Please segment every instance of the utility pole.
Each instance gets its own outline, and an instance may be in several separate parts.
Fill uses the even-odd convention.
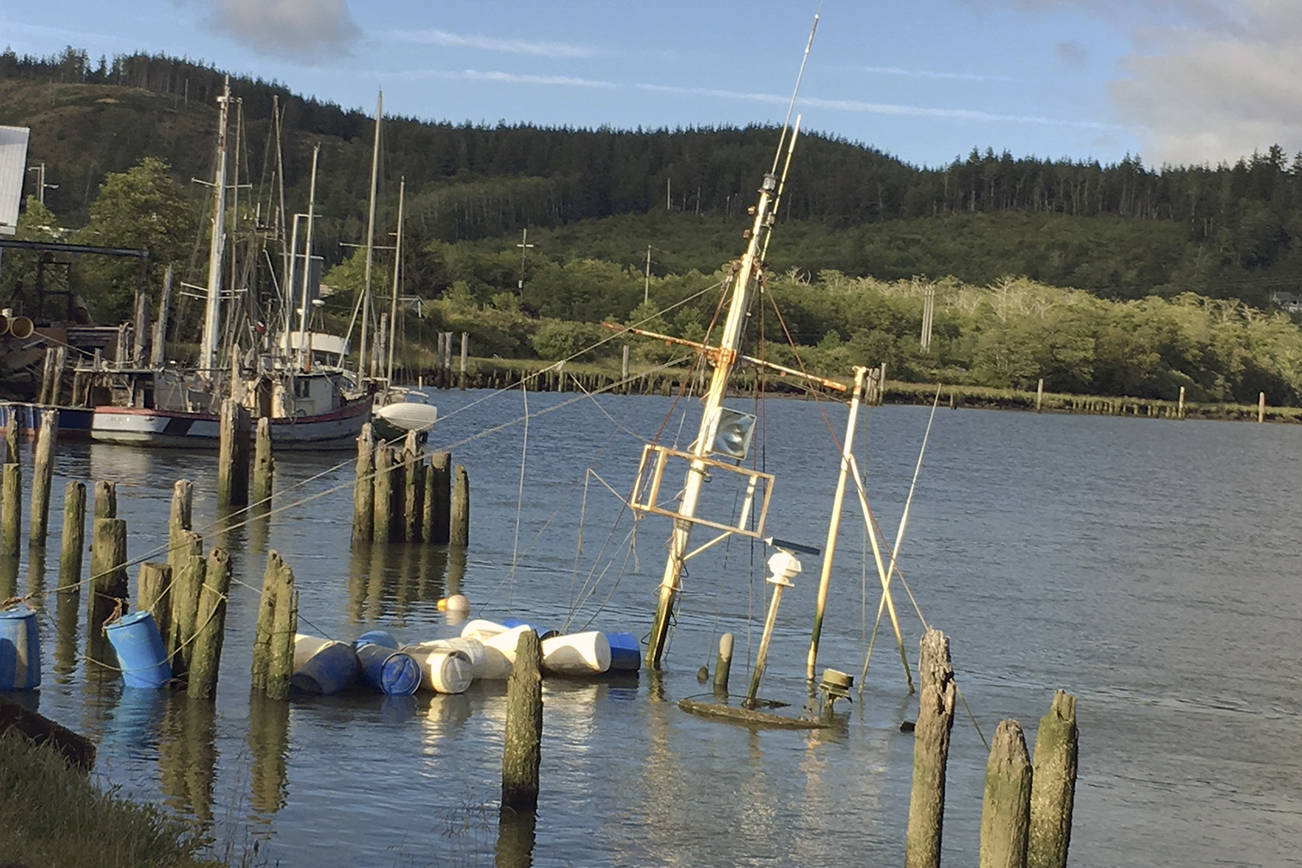
[[[522,230],[522,241],[515,246],[522,249],[521,270],[520,279],[518,285],[518,290],[522,295],[525,275],[525,258],[527,253],[527,249],[535,247],[534,245],[527,242],[527,227]]]
[[[45,189],[58,189],[58,185],[54,184],[47,184],[45,180],[46,176],[46,163],[42,161],[33,166],[29,167],[28,172],[37,172],[37,196],[39,203],[43,206],[45,205],[44,196]]]

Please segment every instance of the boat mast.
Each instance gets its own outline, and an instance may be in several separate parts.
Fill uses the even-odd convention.
[[[304,249],[304,261],[301,279],[300,310],[299,326],[300,336],[299,353],[300,367],[305,369],[310,363],[308,356],[308,341],[307,334],[309,298],[308,297],[315,201],[315,193],[319,144],[314,146],[309,193],[309,204],[306,223],[306,237]]]
[[[788,122],[784,125],[772,168],[762,179],[747,247],[733,280],[728,310],[718,349],[705,350],[714,367],[709,388],[704,398],[702,416],[697,436],[690,451],[694,457],[687,470],[678,514],[683,517],[675,519],[659,593],[657,609],[648,643],[647,666],[653,669],[659,668],[684,565],[688,555],[692,524],[701,489],[706,477],[706,468],[702,460],[711,452],[719,425],[720,411],[730,376],[737,363],[743,328],[762,263],[761,253],[767,246],[767,238],[772,226],[772,211],[779,188],[777,171],[788,129],[791,110],[789,105]],[[802,76],[818,22],[816,14],[800,71]],[[792,106],[797,97],[793,91]],[[795,86],[798,93],[800,76]]]
[[[377,103],[369,196],[369,207],[365,264],[364,289],[361,305],[361,324],[358,369],[359,382],[367,377],[367,341],[371,294],[371,275],[373,255],[373,240],[376,204],[376,193],[378,169],[378,160],[382,111],[382,90],[377,93]]]
[[[399,198],[397,220],[397,228],[395,244],[395,261],[389,322],[388,349],[386,380],[386,388],[392,386],[394,354],[394,346],[396,342],[396,323],[398,300],[401,254],[403,207],[405,188],[405,176],[400,179]]]
[[[204,324],[200,347],[199,364],[201,375],[211,379],[214,375],[220,315],[220,290],[224,233],[228,111],[230,99],[229,76],[225,76],[222,96],[218,97],[219,111],[216,164],[214,175],[214,196],[213,223],[210,244],[207,295]]]

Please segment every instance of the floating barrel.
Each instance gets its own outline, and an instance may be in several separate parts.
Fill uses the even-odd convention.
[[[435,640],[404,646],[400,650],[419,658],[434,651],[457,651],[470,663],[472,680],[483,677],[486,659],[485,647],[480,640],[468,638],[452,638],[454,639]]]
[[[630,632],[612,632],[606,634],[611,653],[610,671],[639,671],[641,664],[640,643],[635,635]]]
[[[8,320],[8,333],[14,337],[20,339],[24,339],[30,337],[34,331],[34,325],[32,320],[25,316],[19,316],[13,317]]]
[[[372,631],[357,639],[356,654],[363,678],[375,688],[388,695],[400,696],[414,694],[421,684],[421,667],[413,657],[397,649],[397,641],[393,636],[382,631]]]
[[[464,692],[475,679],[475,672],[471,662],[463,651],[447,647],[441,647],[425,650],[425,646],[414,646],[423,649],[409,652],[418,661],[420,672],[420,685],[426,689],[445,694],[458,694]]]
[[[165,685],[172,677],[161,634],[149,610],[140,610],[124,616],[106,627],[106,633],[120,664],[125,685],[129,687],[159,688]]]
[[[26,606],[20,606],[0,612],[0,691],[23,690],[39,687],[41,678],[40,650],[39,637],[35,612]]]
[[[534,630],[542,640],[558,635],[560,631],[540,627],[534,624],[521,619],[511,618],[507,618],[502,621],[503,626],[509,629],[523,626]]]
[[[531,628],[525,625],[520,625],[503,631],[484,640],[485,658],[484,668],[481,677],[488,680],[504,679],[509,677],[514,664],[516,650],[520,635]]]
[[[570,676],[590,676],[605,673],[611,666],[611,648],[605,635],[598,631],[587,631],[579,633],[553,636],[541,642],[542,668],[547,674]]]
[[[329,695],[350,687],[358,678],[359,664],[356,652],[351,644],[296,633],[294,651],[294,671],[291,677],[291,687],[304,692]]]
[[[507,627],[503,624],[483,619],[472,619],[465,624],[460,633],[461,637],[475,639],[481,642],[505,631]]]

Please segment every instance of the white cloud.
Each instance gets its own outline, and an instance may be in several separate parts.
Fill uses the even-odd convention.
[[[211,8],[214,25],[261,51],[300,61],[313,61],[323,59],[333,54],[347,53],[361,36],[361,31],[353,20],[345,0],[204,0]]]
[[[390,31],[390,37],[403,41],[456,48],[466,48],[511,54],[543,57],[555,59],[588,59],[602,56],[606,52],[594,47],[563,43],[504,38],[470,34],[459,34],[436,29]]]

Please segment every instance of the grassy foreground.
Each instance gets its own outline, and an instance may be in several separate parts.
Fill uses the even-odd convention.
[[[197,858],[205,843],[183,825],[154,806],[132,802],[112,793],[101,792],[86,776],[68,767],[59,754],[7,732],[0,737],[0,864],[26,866],[30,868],[145,866],[180,868],[221,864]]]

